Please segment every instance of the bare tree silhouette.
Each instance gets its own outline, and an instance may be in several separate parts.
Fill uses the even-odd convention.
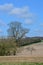
[[[33,47],[27,47],[26,49],[31,52],[31,56],[34,50],[35,51],[37,50]]]

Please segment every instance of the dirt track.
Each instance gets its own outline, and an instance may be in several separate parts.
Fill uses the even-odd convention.
[[[5,57],[0,57],[0,62],[43,62],[43,57],[16,57],[12,56],[8,57],[4,56]]]

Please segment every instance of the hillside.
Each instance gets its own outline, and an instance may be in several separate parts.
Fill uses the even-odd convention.
[[[17,53],[16,56],[23,56],[34,57],[38,56],[39,57],[43,57],[43,42],[41,42],[39,43],[30,45],[24,46],[19,48]]]
[[[30,56],[35,55],[33,53],[34,51],[36,55],[37,52],[35,51],[37,50],[36,45],[39,47],[37,44],[39,44],[40,46],[40,44],[42,40],[43,39],[41,39],[38,37],[33,37],[29,38],[31,37],[27,37],[25,38],[24,38],[20,40],[19,39],[17,43],[17,40],[16,42],[14,38],[7,38],[3,39],[5,38],[0,39],[0,56],[10,56],[14,55],[12,56],[17,55],[21,55],[19,56],[23,55],[23,56],[27,55],[27,57],[30,53]],[[35,45],[35,46],[34,47],[34,45]]]

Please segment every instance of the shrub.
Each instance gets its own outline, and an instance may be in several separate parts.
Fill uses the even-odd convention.
[[[4,56],[4,55],[8,56],[13,54],[14,56],[16,53],[16,47],[17,49],[16,44],[14,41],[14,39],[1,39],[0,42],[0,56]],[[12,50],[12,54],[11,52]],[[13,49],[14,49],[14,50],[13,51]]]
[[[13,55],[16,55],[16,50],[14,48]]]
[[[5,48],[3,44],[0,48],[0,56],[4,56],[5,54],[6,49]]]

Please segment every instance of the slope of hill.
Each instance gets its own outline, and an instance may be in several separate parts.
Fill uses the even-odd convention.
[[[21,47],[18,49],[16,56],[22,56],[35,57],[43,57],[43,42],[40,42],[40,43],[29,45]]]

